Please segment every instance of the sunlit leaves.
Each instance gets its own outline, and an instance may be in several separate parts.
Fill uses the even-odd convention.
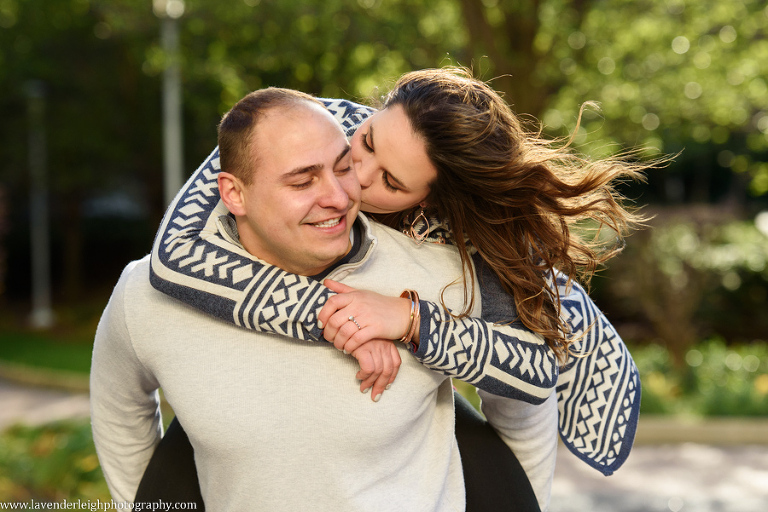
[[[549,81],[556,81],[558,72],[565,79],[544,113],[544,119],[554,123],[546,128],[555,131],[572,128],[579,105],[588,99],[601,102],[604,117],[585,126],[592,139],[610,138],[626,146],[658,145],[665,152],[691,141],[702,144],[726,144],[734,140],[733,133],[748,141],[749,159],[756,162],[745,171],[755,178],[762,173],[758,154],[768,150],[768,136],[757,128],[755,117],[767,108],[768,96],[765,78],[768,74],[768,17],[763,3],[755,0],[736,2],[701,1],[697,2],[651,0],[636,2],[613,1],[591,3],[585,7],[581,23],[568,27],[567,23],[542,23],[541,32],[550,32],[552,61],[544,65]],[[542,19],[553,15],[549,8],[542,7]],[[564,6],[564,20],[573,19]],[[557,35],[565,28],[570,31],[564,38]],[[764,188],[752,186],[754,193]],[[545,5],[559,5],[553,0]]]

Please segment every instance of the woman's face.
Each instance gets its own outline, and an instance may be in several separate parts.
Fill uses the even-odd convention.
[[[411,208],[424,200],[430,192],[430,184],[437,178],[437,172],[427,155],[425,145],[422,139],[416,136],[402,107],[397,105],[383,109],[372,116],[355,132],[351,140],[351,158],[362,189],[362,199],[361,210],[372,213],[389,213],[402,211]]]

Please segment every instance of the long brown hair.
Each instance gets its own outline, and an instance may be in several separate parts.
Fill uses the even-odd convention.
[[[558,288],[548,286],[547,280],[553,281],[555,269],[588,281],[599,265],[621,250],[618,240],[643,218],[624,207],[614,185],[623,178],[638,180],[647,166],[618,157],[592,161],[571,151],[567,142],[544,139],[539,132],[527,131],[511,109],[493,89],[460,67],[416,71],[402,76],[384,102],[386,107],[400,105],[405,111],[416,134],[424,139],[428,155],[438,172],[426,202],[438,217],[448,221],[469,279],[475,278],[465,237],[499,278],[506,291],[513,295],[519,318],[525,326],[544,337],[558,357],[565,358],[571,341],[567,327],[560,317]],[[609,227],[615,234],[611,243],[606,244],[574,228],[588,220],[598,227]],[[465,274],[465,308],[461,316],[467,315],[476,300]]]

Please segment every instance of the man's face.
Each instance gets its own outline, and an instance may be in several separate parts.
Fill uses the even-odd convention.
[[[348,143],[339,125],[323,107],[306,102],[295,106],[270,109],[257,125],[253,135],[250,151],[255,167],[251,184],[244,187],[243,198],[247,215],[237,218],[240,238],[246,250],[263,260],[293,273],[311,275],[321,272],[344,256],[350,249],[350,231],[358,213],[360,201],[360,186],[351,164]]]

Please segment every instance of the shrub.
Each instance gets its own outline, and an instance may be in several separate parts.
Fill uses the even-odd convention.
[[[726,214],[713,210],[703,210],[707,213],[686,211],[680,214],[659,213],[650,228],[630,238],[626,251],[611,264],[604,277],[595,280],[595,300],[601,305],[624,338],[637,342],[659,342],[668,348],[674,365],[682,369],[687,352],[702,338],[720,336],[732,343],[748,341],[768,331],[768,245],[768,237],[757,228],[754,221],[725,221]],[[637,329],[625,329],[629,325]]]
[[[768,416],[768,342],[757,340],[749,344],[730,347],[721,339],[714,338],[691,348],[685,355],[683,368],[678,368],[672,364],[670,355],[666,348],[656,345],[633,348],[632,353],[641,375],[643,395],[641,405],[641,412],[655,414],[683,414],[701,416]]]
[[[26,501],[32,499],[54,501],[81,499],[85,501],[109,500],[110,496],[99,465],[92,439],[90,424],[87,420],[78,422],[59,422],[40,427],[16,426],[7,429],[0,437],[0,501]]]

